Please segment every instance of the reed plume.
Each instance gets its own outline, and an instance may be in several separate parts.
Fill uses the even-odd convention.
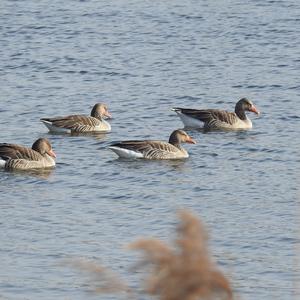
[[[126,293],[130,294],[131,292],[127,285],[119,276],[109,269],[102,266],[91,261],[83,260],[71,260],[66,262],[76,268],[80,270],[85,272],[90,275],[90,283],[92,287],[93,292],[106,294],[127,292]]]
[[[142,239],[135,242],[130,245],[130,249],[141,250],[144,254],[144,258],[140,265],[150,267],[150,273],[146,281],[146,293],[157,296],[161,300],[189,300],[212,299],[224,299],[228,300],[233,299],[232,289],[229,282],[219,269],[218,270],[209,254],[207,246],[207,235],[201,222],[192,214],[186,211],[179,211],[180,222],[177,228],[177,238],[173,249],[164,243],[154,239]]]
[[[179,212],[180,221],[177,227],[177,237],[172,248],[165,243],[156,239],[141,239],[129,245],[130,249],[141,251],[144,253],[142,260],[135,266],[147,268],[147,277],[145,281],[145,288],[141,291],[132,290],[116,275],[107,269],[88,262],[77,262],[77,267],[94,274],[94,282],[98,282],[94,290],[100,293],[107,293],[126,292],[129,299],[140,299],[141,293],[151,295],[160,300],[217,300],[215,299],[229,300],[233,300],[233,294],[230,283],[220,270],[218,270],[210,255],[207,245],[208,236],[201,221],[191,213],[185,210]]]

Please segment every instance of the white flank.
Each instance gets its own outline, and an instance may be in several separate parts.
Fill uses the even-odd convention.
[[[0,168],[5,168],[6,161],[0,158]]]
[[[69,129],[53,126],[51,122],[43,120],[40,121],[47,127],[50,132],[61,133],[71,133],[71,130]]]
[[[203,126],[203,122],[199,120],[192,117],[190,117],[186,115],[179,111],[176,111],[176,112],[182,121],[185,127],[191,127],[202,128]]]
[[[112,146],[108,148],[110,149],[118,155],[119,157],[124,158],[143,158],[143,154],[141,153],[126,149],[118,147]]]

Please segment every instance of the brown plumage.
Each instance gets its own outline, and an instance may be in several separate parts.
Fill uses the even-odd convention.
[[[252,128],[252,123],[250,119],[246,116],[246,111],[250,111],[259,114],[259,112],[250,100],[243,98],[237,102],[235,108],[235,112],[230,112],[222,110],[214,109],[197,109],[175,108],[172,109],[179,115],[185,126],[190,127],[202,127],[202,126],[206,129],[248,129]]]
[[[207,235],[203,225],[194,215],[187,211],[181,211],[179,215],[180,221],[177,230],[177,238],[174,242],[174,247],[171,247],[164,243],[156,239],[142,239],[132,244],[130,248],[144,252],[144,259],[140,265],[148,267],[147,271],[146,290],[148,294],[157,296],[161,300],[184,300],[217,299],[229,300],[233,299],[232,289],[228,280],[216,266],[212,259],[207,246]]]
[[[138,141],[139,140],[124,141],[117,143],[112,144],[109,148],[121,157],[126,158],[133,158],[156,159],[176,159],[187,158],[188,154],[186,150],[182,148],[181,143],[196,143],[187,133],[182,130],[174,130],[171,135],[168,142],[150,140],[146,140]]]
[[[96,103],[93,108],[90,116],[80,115],[70,115],[62,117],[46,118],[42,118],[41,120],[44,124],[49,130],[49,131],[70,133],[74,132],[78,133],[89,132],[110,132],[111,128],[110,124],[103,118],[112,118],[109,112],[106,104],[100,103]]]
[[[31,149],[20,145],[15,144],[1,143],[0,146],[0,167],[3,167],[7,169],[22,169],[43,168],[52,167],[56,165],[54,159],[56,156],[52,149],[50,142],[46,138],[41,138],[34,142]]]

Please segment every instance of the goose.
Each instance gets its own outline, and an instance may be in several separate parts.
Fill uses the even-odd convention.
[[[15,144],[4,143],[0,143],[0,168],[9,169],[16,169],[23,170],[30,169],[47,168],[55,166],[55,160],[56,156],[52,148],[50,142],[44,138],[40,138],[33,143],[32,148],[30,148]]]
[[[141,158],[154,160],[173,159],[179,159],[188,158],[189,156],[186,150],[182,148],[181,143],[186,143],[197,144],[185,131],[181,130],[174,130],[170,136],[169,142],[150,140],[142,140],[120,141],[122,142],[112,144],[109,148],[114,152],[121,158]]]
[[[62,117],[46,118],[40,118],[41,122],[48,128],[50,132],[63,133],[74,133],[97,132],[111,132],[111,125],[103,118],[111,118],[111,114],[108,111],[107,105],[102,103],[96,103],[93,108],[90,116],[80,115],[70,115]]]
[[[193,127],[200,128],[202,127],[207,130],[212,129],[239,130],[238,129],[252,129],[252,124],[251,120],[247,117],[245,112],[248,111],[253,112],[258,115],[260,113],[254,105],[250,100],[246,98],[242,98],[236,103],[235,108],[235,112],[230,112],[222,110],[214,109],[195,109],[177,108],[172,108],[179,116],[186,127]]]

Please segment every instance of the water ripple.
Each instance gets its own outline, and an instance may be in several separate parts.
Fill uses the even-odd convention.
[[[76,5],[70,5],[70,1],[45,3],[28,0],[25,7],[20,1],[4,1],[0,22],[1,32],[0,64],[2,105],[0,109],[1,141],[29,145],[41,135],[50,139],[57,154],[57,167],[50,171],[16,172],[0,171],[1,221],[1,258],[0,283],[1,297],[9,299],[86,299],[89,287],[78,274],[61,265],[61,259],[69,256],[94,258],[119,267],[123,276],[129,280],[131,286],[138,286],[136,278],[131,277],[127,267],[134,264],[135,257],[122,249],[125,245],[139,236],[157,236],[167,240],[175,223],[176,208],[187,207],[199,214],[208,226],[216,260],[230,273],[238,294],[242,299],[291,299],[296,292],[291,283],[296,282],[295,249],[299,244],[298,221],[299,189],[297,185],[299,164],[298,111],[299,90],[298,15],[299,5],[297,1],[236,1],[230,5],[205,1],[185,3],[176,0],[171,3],[128,0],[104,4],[100,1],[77,1]],[[262,112],[260,118],[249,113],[254,128],[246,132],[208,132],[185,128],[197,141],[197,145],[184,145],[191,157],[184,161],[134,161],[118,159],[107,147],[111,142],[129,139],[158,139],[167,141],[172,130],[184,127],[176,114],[169,109],[174,106],[216,108],[233,111],[235,102],[243,96],[251,98]],[[89,114],[95,102],[107,102],[113,115],[111,133],[102,135],[51,135],[39,121],[40,117],[78,113]]]

